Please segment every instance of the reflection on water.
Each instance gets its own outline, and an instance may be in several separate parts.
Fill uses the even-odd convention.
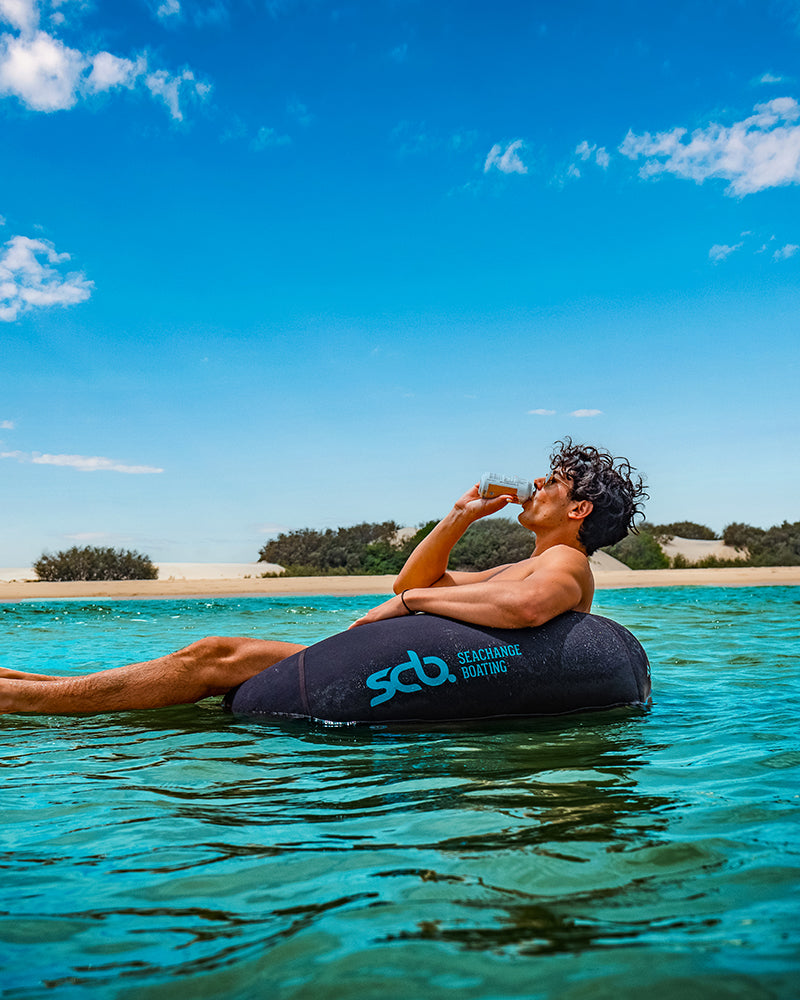
[[[223,713],[218,703],[84,718],[3,718],[0,933],[3,997],[171,997],[184,984],[192,996],[365,997],[602,997],[608,995],[791,997],[797,972],[798,792],[796,591],[790,587],[760,591],[650,591],[604,592],[599,612],[621,620],[643,640],[653,662],[655,706],[650,712],[627,710],[463,728],[328,727],[297,722],[242,722]],[[156,654],[207,633],[268,634],[309,642],[352,621],[372,600],[309,598],[300,609],[282,601],[63,603],[0,608],[6,666],[47,662],[66,673]]]

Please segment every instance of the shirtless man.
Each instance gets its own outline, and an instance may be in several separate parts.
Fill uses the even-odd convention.
[[[646,495],[628,462],[568,440],[550,458],[550,475],[535,479],[536,493],[523,504],[517,520],[535,534],[535,548],[530,558],[481,572],[451,572],[446,568],[451,549],[472,523],[507,506],[511,496],[480,499],[477,486],[468,491],[413,552],[393,585],[396,596],[374,608],[350,627],[421,611],[433,613],[469,623],[504,628],[538,626],[569,610],[589,612],[595,588],[588,558],[596,549],[622,540],[631,528]],[[190,703],[209,696],[223,694],[275,663],[305,648],[299,644],[239,637],[208,637],[161,658],[77,677],[61,677],[0,670],[0,712],[66,714],[143,709]]]

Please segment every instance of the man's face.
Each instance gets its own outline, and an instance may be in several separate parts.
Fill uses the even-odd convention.
[[[564,472],[558,468],[551,471],[549,475],[536,478],[534,482],[537,492],[523,505],[523,509],[517,520],[525,527],[535,532],[537,526],[553,526],[564,522],[572,501],[571,482]]]

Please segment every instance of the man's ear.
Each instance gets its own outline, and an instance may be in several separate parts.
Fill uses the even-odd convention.
[[[593,503],[588,500],[575,501],[567,516],[576,519],[585,519],[593,511]]]

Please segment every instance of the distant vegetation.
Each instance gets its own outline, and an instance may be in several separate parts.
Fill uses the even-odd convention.
[[[684,521],[661,525],[652,525],[648,523],[643,524],[641,528],[660,540],[667,540],[675,536],[686,539],[717,540],[719,536],[710,528],[704,525],[689,521]]]
[[[725,528],[722,536],[725,543],[745,553],[748,557],[748,564],[755,566],[800,565],[800,521],[792,523],[785,521],[780,525],[773,526],[767,530],[740,523],[732,523]]]
[[[397,574],[417,544],[432,530],[436,522],[431,521],[419,528],[413,536],[402,542],[397,541],[398,525],[391,521],[321,531],[303,529],[280,535],[263,546],[259,553],[259,560],[284,566],[284,575],[293,576]],[[694,522],[684,521],[660,525],[644,523],[638,532],[603,550],[632,569],[788,565],[800,565],[800,522],[773,527],[767,530],[736,523],[725,528],[721,540],[741,553],[740,559],[726,560],[713,555],[692,563],[679,553],[671,561],[661,546],[674,537],[711,541],[720,539],[711,528]],[[475,523],[452,549],[449,569],[478,571],[529,557],[533,547],[531,534],[515,521],[505,518],[492,518]]]
[[[259,553],[259,561],[279,564],[283,567],[285,576],[372,574],[397,574],[419,542],[432,530],[437,522],[431,521],[422,526],[409,538],[397,543],[398,524],[390,521],[377,524],[364,523],[348,528],[329,529],[325,531],[302,529],[280,535],[263,546]],[[449,565],[451,569],[476,571],[528,557],[533,549],[532,535],[519,524],[508,519],[495,519],[474,524],[452,550]]]
[[[148,580],[157,578],[158,570],[149,557],[133,551],[103,547],[85,546],[87,547],[75,547],[59,552],[54,555],[44,554],[32,565],[40,580],[53,582],[76,581]]]
[[[641,530],[636,534],[630,534],[620,542],[601,550],[635,570],[646,569],[661,569],[670,567],[670,561],[664,552],[656,537],[647,530]]]
[[[283,567],[285,576],[351,575],[395,574],[399,572],[411,551],[436,523],[432,521],[422,527],[410,538],[404,542],[396,542],[399,526],[393,521],[378,523],[363,523],[347,528],[343,527],[321,531],[302,529],[280,535],[263,546],[259,553],[259,561],[279,564]]]
[[[800,522],[790,523],[784,521],[782,525],[764,529],[741,523],[732,523],[723,530],[721,541],[726,545],[739,550],[740,558],[724,559],[714,556],[709,556],[692,563],[680,554],[675,555],[670,563],[660,546],[674,537],[692,539],[715,540],[719,538],[709,527],[691,522],[678,522],[666,525],[642,524],[639,536],[630,535],[617,545],[604,550],[634,569],[659,568],[670,565],[674,568],[713,568],[739,566],[781,566],[800,565]]]
[[[481,571],[495,566],[528,558],[533,551],[534,539],[531,533],[515,521],[507,518],[495,518],[480,521],[472,525],[462,538],[454,546],[449,559],[448,568],[452,570],[469,571]]]

